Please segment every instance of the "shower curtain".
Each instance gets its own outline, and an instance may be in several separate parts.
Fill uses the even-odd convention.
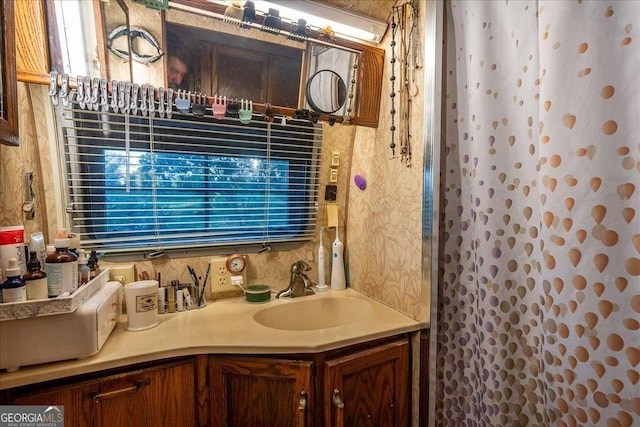
[[[435,331],[438,349],[436,357],[436,425],[457,426],[640,426],[640,1],[546,1],[445,1],[445,20],[442,183],[441,263]]]

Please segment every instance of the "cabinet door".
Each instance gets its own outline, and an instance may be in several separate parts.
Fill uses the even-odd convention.
[[[307,426],[311,417],[311,370],[312,362],[255,358],[211,358],[209,367],[210,383],[210,407],[211,425],[215,427],[259,427],[272,426],[285,427],[289,426],[298,427]]]
[[[325,364],[324,401],[325,425],[356,427],[364,426],[379,427],[400,427],[408,426],[410,415],[409,397],[411,388],[409,372],[409,347],[408,340],[391,343],[329,361]]]
[[[106,378],[95,383],[86,385],[80,390],[83,411],[96,427],[133,426],[174,426],[181,425],[188,426],[195,425],[196,413],[194,364],[190,362],[177,364],[166,367],[146,369],[136,372]]]
[[[116,427],[143,426],[189,426],[196,425],[195,383],[194,362],[177,362],[172,364],[114,375],[103,378],[22,395],[14,400],[14,404],[64,406],[65,425],[74,426]]]

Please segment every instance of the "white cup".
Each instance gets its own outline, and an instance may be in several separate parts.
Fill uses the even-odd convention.
[[[157,280],[145,280],[129,283],[124,286],[125,299],[127,310],[128,325],[127,330],[132,331],[140,331],[152,328],[159,324],[158,313],[158,299],[157,295],[159,286]]]

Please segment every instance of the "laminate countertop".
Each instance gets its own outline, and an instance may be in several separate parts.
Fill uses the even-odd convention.
[[[122,315],[115,328],[99,352],[84,359],[76,359],[22,367],[16,371],[0,373],[0,389],[5,389],[99,371],[174,357],[204,354],[273,354],[316,353],[426,328],[428,324],[413,319],[352,289],[343,291],[330,291],[293,299],[272,299],[266,303],[252,304],[245,301],[243,297],[208,302],[205,308],[159,315],[160,323],[151,329],[136,332],[128,331],[126,315]],[[318,317],[318,312],[323,326],[318,329],[313,323]],[[261,323],[275,322],[277,327],[267,326]],[[334,304],[325,300],[343,300]],[[341,309],[331,313],[333,306]],[[325,318],[322,314],[325,307],[327,312]]]

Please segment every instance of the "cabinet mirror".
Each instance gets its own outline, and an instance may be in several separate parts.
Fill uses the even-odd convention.
[[[15,58],[16,54],[15,49],[15,28],[14,5],[13,1],[2,1],[0,11],[0,77],[0,142],[6,145],[19,145],[18,132],[17,84],[16,79]]]

